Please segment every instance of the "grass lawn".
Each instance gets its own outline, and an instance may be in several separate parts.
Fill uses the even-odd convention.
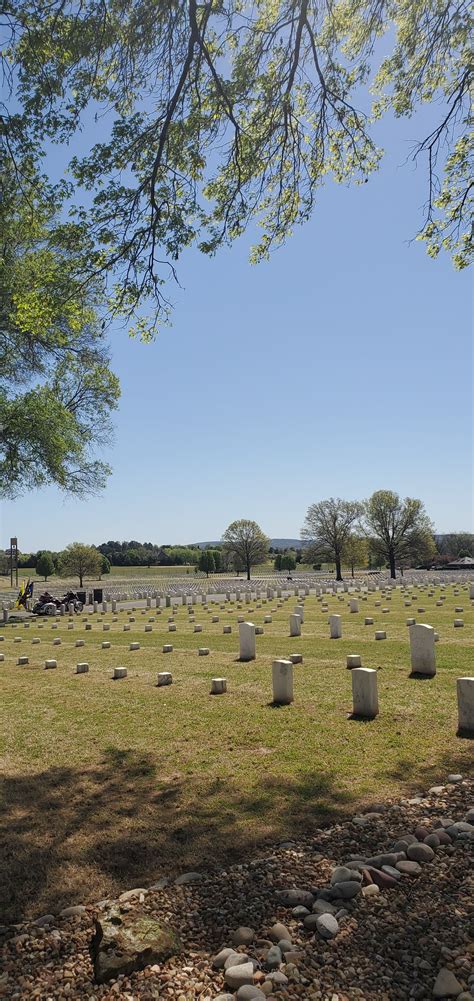
[[[267,840],[287,838],[354,811],[363,804],[428,786],[445,778],[448,771],[468,773],[473,761],[473,741],[457,737],[456,677],[473,674],[474,612],[465,588],[456,597],[450,587],[444,607],[435,607],[439,587],[432,598],[420,593],[406,609],[399,591],[389,600],[372,592],[355,615],[335,596],[328,597],[329,610],[343,615],[343,639],[329,641],[327,616],[314,596],[306,598],[303,637],[289,639],[289,615],[297,599],[287,600],[257,641],[257,661],[245,664],[238,663],[238,606],[195,608],[196,621],[204,630],[196,635],[183,607],[176,614],[177,633],[168,633],[168,609],[130,612],[90,616],[93,628],[87,631],[80,615],[70,631],[64,617],[54,631],[50,619],[35,619],[27,630],[20,624],[3,627],[0,718],[1,804],[1,920],[42,913],[66,904],[95,900],[134,886],[149,884],[161,875],[206,865],[225,864]],[[373,723],[350,720],[351,676],[345,665],[347,653],[360,653],[364,666],[378,668],[380,715]],[[407,615],[438,629],[437,677],[423,681],[410,679]],[[305,663],[295,666],[295,703],[278,709],[271,705],[271,660],[300,651]],[[277,601],[241,607],[244,616],[259,625]],[[210,697],[210,678],[227,676],[228,695]],[[159,670],[172,670],[173,686],[157,689],[155,679]],[[113,666],[127,666],[127,679],[111,681]],[[88,675],[72,674],[78,660],[90,663]],[[57,670],[44,671],[44,660],[53,657],[59,662]],[[375,643],[374,632],[386,628],[388,640]],[[174,653],[163,656],[162,643],[173,643]],[[198,645],[211,648],[209,657],[198,657]],[[29,655],[29,666],[16,666],[19,655]],[[464,617],[464,629],[453,629],[454,617]],[[123,623],[135,616],[130,632],[123,632]],[[130,641],[140,641],[140,651],[129,652]],[[374,616],[374,626],[364,626],[364,615]],[[144,626],[154,615],[153,631],[145,633]],[[232,635],[223,635],[223,624],[232,624]],[[101,641],[110,639],[111,649],[101,650]],[[85,647],[75,649],[76,638],[84,639]],[[455,604],[464,606],[464,614],[454,612]],[[376,600],[391,611],[384,615]]]

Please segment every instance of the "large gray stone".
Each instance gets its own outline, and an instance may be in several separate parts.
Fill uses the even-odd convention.
[[[336,884],[333,888],[335,896],[344,899],[351,899],[360,893],[361,887],[360,883],[355,880],[350,880],[348,881],[343,881]]]
[[[278,899],[284,906],[289,907],[303,906],[310,909],[312,907],[314,900],[314,895],[309,891],[299,888],[291,888],[280,891],[278,894]]]
[[[243,985],[238,990],[236,996],[237,1001],[260,1001],[266,1001],[266,996],[262,990],[255,985]]]
[[[242,986],[248,984],[253,984],[254,971],[253,962],[248,962],[246,963],[228,968],[225,972],[224,978],[227,986],[236,991]]]
[[[141,910],[123,912],[118,905],[112,905],[96,920],[95,933],[89,947],[97,983],[104,983],[121,975],[127,975],[154,963],[161,963],[180,952],[182,948],[180,941],[173,929],[164,922],[159,922]]]
[[[439,972],[433,988],[433,997],[440,998],[457,997],[463,990],[462,986],[450,970],[446,968],[442,968]]]
[[[433,859],[435,854],[432,848],[426,844],[419,843],[419,844],[408,845],[406,853],[409,860],[419,862],[429,862]]]
[[[339,930],[339,925],[335,917],[330,914],[323,914],[318,917],[317,922],[317,932],[325,939],[330,939],[336,936]]]

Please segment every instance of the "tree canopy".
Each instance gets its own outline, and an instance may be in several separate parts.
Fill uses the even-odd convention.
[[[89,245],[84,229],[71,222],[61,223],[58,217],[60,205],[59,195],[38,176],[30,160],[23,161],[21,177],[16,174],[7,155],[1,153],[2,197],[0,203],[0,229],[2,233],[2,252],[0,258],[0,496],[14,496],[23,490],[53,482],[66,491],[80,496],[102,489],[110,470],[108,465],[95,457],[96,450],[110,442],[112,434],[110,412],[118,405],[119,381],[109,368],[109,358],[97,312],[99,292],[98,283],[83,283],[77,272],[78,261],[87,254]]]
[[[391,577],[396,578],[396,565],[411,564],[413,560],[424,560],[429,557],[435,558],[436,548],[433,537],[433,527],[421,500],[413,498],[401,499],[396,492],[388,490],[378,490],[365,503],[365,517],[366,529],[373,552],[387,562],[390,568]]]
[[[62,577],[78,576],[80,587],[82,587],[84,577],[88,576],[94,578],[98,578],[102,571],[102,554],[93,546],[75,542],[67,546],[61,555],[60,568],[60,572]]]
[[[347,501],[340,498],[330,498],[311,505],[308,510],[301,534],[302,538],[310,543],[307,552],[307,558],[309,562],[316,562],[325,558],[336,561],[336,580],[342,580],[342,574],[341,567],[343,555],[351,535],[353,527],[360,519],[363,511],[363,505],[356,501]]]
[[[110,311],[134,319],[133,329],[146,337],[150,328],[139,308],[152,296],[155,301],[150,331],[169,310],[164,286],[184,248],[195,243],[209,255],[256,223],[261,233],[251,259],[264,258],[312,214],[319,187],[330,175],[339,182],[365,183],[382,156],[373,139],[373,123],[384,113],[410,117],[424,101],[439,109],[431,134],[419,136],[410,153],[426,165],[426,202],[423,215],[413,226],[433,257],[444,247],[459,269],[467,264],[471,255],[472,167],[469,91],[472,70],[469,3],[459,0],[373,0],[256,0],[248,7],[237,0],[182,0],[1,0],[6,40],[1,56],[14,110],[5,111],[3,122],[7,151],[20,176],[27,149],[39,164],[47,141],[65,144],[81,127],[87,150],[71,160],[72,182],[62,195],[73,200],[73,218],[88,234],[91,252],[78,263],[85,281],[108,275],[108,304]],[[93,115],[103,123],[104,136],[98,142],[88,139]],[[83,207],[73,185],[82,187],[90,204]]]
[[[237,573],[242,569],[246,570],[248,580],[250,580],[251,567],[262,563],[266,558],[268,551],[269,541],[257,523],[248,519],[240,519],[230,524],[224,533],[222,540],[224,552],[231,558]]]

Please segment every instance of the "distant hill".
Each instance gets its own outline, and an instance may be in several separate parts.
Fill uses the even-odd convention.
[[[289,538],[276,538],[274,539],[270,539],[270,546],[275,549],[276,548],[280,549],[291,548],[297,549],[306,546],[308,542],[303,542],[299,539]],[[192,543],[202,549],[220,544],[220,540],[215,540],[211,541]]]

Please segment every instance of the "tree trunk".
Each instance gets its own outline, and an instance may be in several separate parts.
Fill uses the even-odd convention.
[[[336,555],[335,559],[336,565],[336,580],[338,581],[342,581],[343,579],[341,571],[341,560],[339,555]]]
[[[79,575],[80,584],[80,588],[82,589],[83,581],[83,576],[81,572]]]
[[[247,564],[247,580],[250,581],[250,571],[251,569],[250,564]]]
[[[352,564],[351,569],[351,575],[353,579],[355,575],[354,570],[354,564]]]
[[[391,578],[396,579],[395,557],[394,553],[391,550],[389,554],[390,570],[390,574]]]

